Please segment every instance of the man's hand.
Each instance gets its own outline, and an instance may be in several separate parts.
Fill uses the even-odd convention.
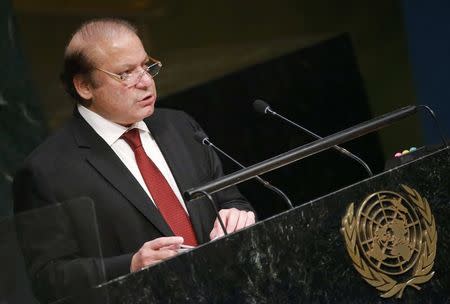
[[[177,254],[181,244],[184,242],[184,238],[177,236],[171,237],[161,237],[145,243],[139,250],[139,251],[134,254],[132,258],[130,269],[131,272],[139,271],[141,269],[146,266],[152,265],[163,260],[173,256]]]
[[[251,211],[247,211],[239,210],[235,208],[229,209],[223,209],[218,212],[226,228],[227,234],[241,229],[255,223],[255,214]],[[210,239],[212,239],[223,236],[224,234],[219,222],[216,218],[212,231],[210,233]]]

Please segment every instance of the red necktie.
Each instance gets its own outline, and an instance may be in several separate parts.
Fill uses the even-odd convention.
[[[154,163],[147,155],[142,145],[138,129],[134,128],[123,134],[122,137],[129,145],[133,150],[137,164],[145,183],[153,198],[155,203],[163,217],[175,235],[184,237],[184,244],[196,246],[198,243],[189,218],[172,189],[163,175]]]

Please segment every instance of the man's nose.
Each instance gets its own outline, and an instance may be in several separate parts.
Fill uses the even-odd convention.
[[[136,87],[141,88],[146,88],[150,86],[154,81],[153,77],[147,72],[143,72],[143,73],[138,82],[136,85]]]

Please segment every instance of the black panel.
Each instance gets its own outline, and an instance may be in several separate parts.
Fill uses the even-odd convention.
[[[23,56],[17,37],[10,1],[0,1],[0,65],[1,69],[0,86],[0,196],[0,217],[12,214],[12,202],[11,188],[12,178],[17,168],[34,147],[41,141],[46,130],[37,98],[32,87],[28,72],[28,68]]]

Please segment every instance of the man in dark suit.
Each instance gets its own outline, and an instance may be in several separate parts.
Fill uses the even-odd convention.
[[[103,266],[108,280],[126,274],[176,255],[183,244],[196,246],[223,235],[213,209],[206,199],[184,202],[181,195],[183,191],[223,175],[220,161],[214,152],[196,142],[193,135],[200,128],[194,120],[182,112],[165,109],[155,109],[156,93],[154,78],[162,65],[146,53],[134,27],[124,21],[113,19],[101,19],[85,23],[76,31],[66,49],[62,79],[66,89],[77,101],[73,118],[59,131],[50,137],[30,155],[16,177],[14,184],[16,212],[47,206],[82,197],[91,199],[95,208],[98,233],[103,259],[96,256],[95,244],[89,245],[83,244],[84,234],[65,227],[55,234],[56,241],[45,237],[43,242],[30,250],[29,265],[33,279],[39,278],[39,285],[48,284],[58,288],[70,290],[70,285],[82,279],[89,281],[89,286],[103,281],[94,273]],[[255,217],[253,210],[236,188],[230,188],[214,195],[227,231],[232,232],[253,224]],[[66,211],[52,217],[59,218],[64,227]],[[36,242],[39,238],[24,236],[24,240]],[[24,234],[34,229],[23,228]]]

